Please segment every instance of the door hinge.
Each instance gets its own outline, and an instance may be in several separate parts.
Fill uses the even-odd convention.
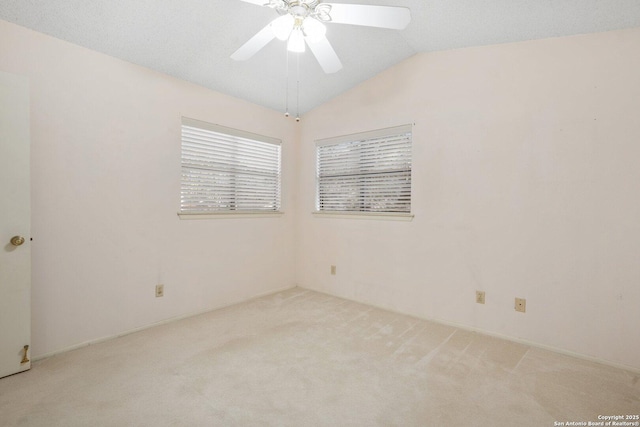
[[[21,362],[21,364],[24,364],[30,362],[28,355],[29,345],[25,345],[23,348],[24,353],[23,358]]]

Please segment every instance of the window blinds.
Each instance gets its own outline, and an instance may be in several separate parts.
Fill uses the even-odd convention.
[[[412,133],[411,124],[366,133],[317,141],[317,211],[333,212],[411,213],[411,173],[412,151]]]
[[[281,146],[279,140],[190,119],[182,118],[182,170],[181,193],[181,213],[205,213],[267,211],[279,211],[280,205]]]

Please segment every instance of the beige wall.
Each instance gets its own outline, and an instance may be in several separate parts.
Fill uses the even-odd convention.
[[[0,21],[0,70],[31,77],[33,284],[33,353],[35,357],[179,316],[199,312],[296,284],[426,318],[432,318],[640,369],[640,262],[640,146],[640,57],[640,29],[574,37],[417,55],[306,115],[298,126],[278,113]],[[177,217],[180,176],[180,119],[182,115],[283,139],[283,218],[181,221]],[[314,139],[414,122],[413,222],[314,218]],[[525,315],[513,312],[513,297],[527,298]],[[473,303],[476,288],[488,292],[485,306]],[[165,298],[154,299],[153,288],[159,282],[166,284]],[[337,276],[329,275],[331,265],[337,265]]]
[[[633,367],[640,368],[640,133],[640,29],[417,55],[306,115],[300,142],[297,235],[297,280],[299,285],[426,318],[432,318]],[[414,122],[413,222],[404,222],[317,218],[310,215],[314,207],[314,140]],[[527,298],[527,314],[514,312],[514,297]],[[486,290],[486,305],[475,304],[475,290]],[[330,276],[331,265],[337,265],[337,276]]]
[[[32,287],[32,355],[38,356],[168,319],[217,307],[294,285],[292,200],[294,128],[280,114],[2,21],[0,21],[0,70],[29,76],[31,87],[33,282]],[[272,218],[188,221],[178,219],[180,176],[180,128],[182,115],[283,139],[283,218]],[[165,297],[154,298],[155,284],[165,284]]]

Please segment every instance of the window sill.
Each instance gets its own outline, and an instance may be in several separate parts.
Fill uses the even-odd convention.
[[[380,220],[403,221],[412,221],[414,217],[414,214],[400,213],[384,213],[344,212],[323,212],[316,211],[312,212],[313,216],[320,218],[354,219],[363,220]]]
[[[201,213],[182,213],[178,212],[178,215],[181,220],[196,220],[219,219],[230,219],[253,218],[267,218],[280,217],[285,213],[281,211],[244,211],[242,212],[225,212],[213,213],[209,212]]]

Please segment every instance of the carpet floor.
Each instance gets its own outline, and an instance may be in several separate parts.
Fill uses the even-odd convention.
[[[0,380],[0,425],[5,426],[389,426],[555,426],[570,422],[599,422],[599,416],[640,414],[640,374],[383,310],[300,288],[296,288],[215,311],[156,327],[37,361],[29,371]]]

